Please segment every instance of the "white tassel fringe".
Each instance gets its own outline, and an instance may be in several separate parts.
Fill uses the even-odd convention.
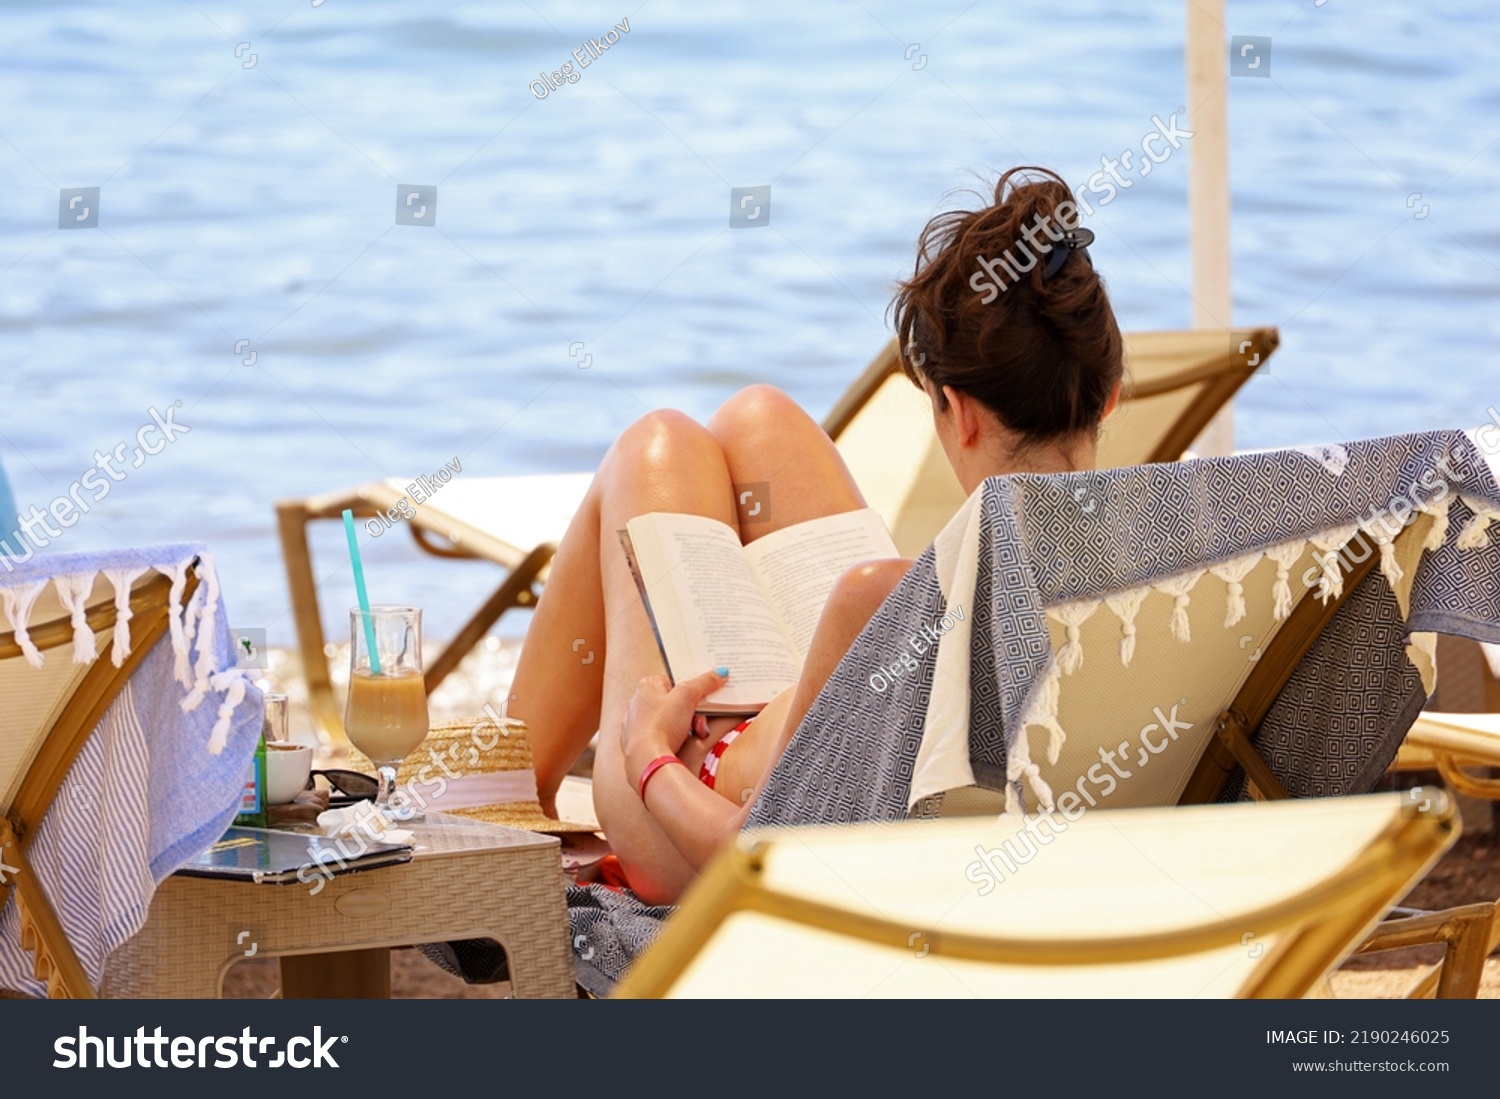
[[[131,652],[130,621],[133,616],[131,605],[131,594],[135,581],[148,570],[144,567],[105,569],[104,574],[112,583],[115,593],[115,605],[116,615],[111,654],[114,667],[120,667]]]
[[[1500,512],[1489,508],[1479,502],[1468,497],[1463,497],[1463,501],[1475,515],[1458,536],[1457,545],[1459,549],[1472,549],[1483,548],[1488,545],[1488,527],[1491,522],[1500,520]]]
[[[1119,653],[1122,666],[1129,666],[1133,657],[1136,644],[1137,630],[1135,619],[1141,606],[1151,589],[1147,587],[1142,587],[1111,594],[1105,598],[1105,603],[1120,620],[1122,624]]]
[[[1169,621],[1169,627],[1172,634],[1177,640],[1186,643],[1191,641],[1190,624],[1187,611],[1191,601],[1191,592],[1207,570],[1199,569],[1160,582],[1154,585],[1154,589],[1174,598],[1174,604]]]
[[[17,642],[28,664],[35,668],[41,668],[44,662],[42,654],[30,637],[28,631],[31,613],[37,598],[49,583],[44,579],[33,583],[0,588],[0,598],[3,598],[5,612]]]
[[[1058,663],[1063,675],[1072,675],[1082,667],[1084,658],[1080,629],[1100,605],[1100,600],[1087,600],[1054,606],[1046,611],[1048,617],[1066,627],[1066,641],[1057,654]]]
[[[1293,602],[1289,580],[1289,570],[1301,557],[1307,544],[1303,541],[1299,540],[1270,547],[1265,554],[1277,565],[1276,577],[1273,586],[1273,616],[1278,621],[1285,620],[1291,613]]]
[[[1359,529],[1356,524],[1324,532],[1308,540],[1320,552],[1313,555],[1321,568],[1317,596],[1324,604],[1343,595],[1343,571],[1341,555],[1343,548]]]
[[[53,579],[62,607],[69,612],[73,633],[73,662],[83,664],[91,662],[97,658],[96,638],[87,621],[88,601],[96,580],[96,574],[90,573],[60,575]]]
[[[232,668],[212,676],[209,683],[210,688],[224,695],[224,699],[218,710],[217,719],[211,731],[208,747],[209,752],[214,755],[221,754],[225,746],[234,711],[243,699],[246,691],[247,675],[244,669]]]
[[[1214,576],[1227,582],[1227,604],[1224,624],[1225,628],[1232,627],[1244,618],[1247,613],[1247,608],[1244,596],[1243,579],[1257,566],[1264,556],[1262,552],[1253,553],[1225,562],[1209,569]]]

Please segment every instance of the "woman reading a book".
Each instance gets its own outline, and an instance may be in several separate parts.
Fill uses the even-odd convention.
[[[751,804],[835,666],[912,563],[898,556],[822,427],[778,389],[755,385],[730,398],[705,425],[675,411],[654,412],[630,426],[609,450],[558,551],[523,648],[507,713],[529,725],[541,803],[551,816],[562,779],[599,730],[592,780],[596,810],[630,887],[649,902],[671,903],[743,824]],[[1118,401],[1123,369],[1121,336],[1104,287],[1084,247],[1092,240],[1061,177],[1041,169],[1013,169],[998,180],[992,205],[935,216],[920,237],[914,275],[900,285],[893,307],[906,375],[930,397],[936,434],[965,493],[993,475],[1074,471],[1094,467],[1098,426]]]

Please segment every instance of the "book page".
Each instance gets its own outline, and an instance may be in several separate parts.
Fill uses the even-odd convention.
[[[749,564],[737,533],[725,524],[701,516],[655,513],[630,520],[627,526],[656,627],[674,683],[722,665],[731,669],[730,683],[709,697],[707,709],[741,707],[750,713],[796,682],[800,663]]]
[[[872,508],[809,520],[752,542],[743,552],[765,588],[800,659],[805,657],[816,626],[835,580],[847,569],[863,561],[894,558],[900,556],[881,518]]]

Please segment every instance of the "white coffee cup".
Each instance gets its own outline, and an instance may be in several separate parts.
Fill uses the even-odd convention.
[[[312,759],[312,750],[310,746],[279,743],[268,743],[266,747],[266,768],[267,802],[274,805],[291,803],[305,787],[310,774]]]

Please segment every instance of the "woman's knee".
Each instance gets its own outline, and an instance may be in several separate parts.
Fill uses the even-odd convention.
[[[644,466],[681,469],[688,463],[713,462],[723,466],[723,454],[711,433],[685,413],[669,408],[650,412],[633,423],[619,436],[605,460],[605,467],[624,465],[634,474]]]
[[[709,420],[708,429],[720,440],[762,433],[769,429],[784,429],[790,426],[808,425],[817,426],[797,403],[781,389],[768,384],[754,384],[740,390],[725,401]]]
[[[864,562],[847,569],[836,581],[826,605],[828,610],[853,627],[856,634],[866,624],[910,570],[914,560],[903,558]]]

